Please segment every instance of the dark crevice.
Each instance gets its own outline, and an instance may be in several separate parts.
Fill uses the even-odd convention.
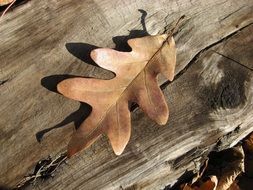
[[[37,163],[34,169],[33,173],[26,176],[20,181],[14,189],[15,190],[20,190],[24,189],[30,184],[35,184],[37,179],[46,179],[54,176],[54,173],[58,168],[61,164],[65,163],[67,158],[66,153],[67,152],[63,152],[54,157],[49,156],[48,158],[41,160]]]
[[[191,180],[194,175],[194,172],[190,170],[191,171],[186,170],[177,180],[177,182],[175,184],[166,186],[164,189],[165,190],[179,190],[180,187],[178,187],[182,184],[187,182]]]

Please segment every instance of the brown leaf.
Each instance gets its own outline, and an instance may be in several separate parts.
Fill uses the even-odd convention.
[[[253,178],[253,133],[251,133],[244,142],[243,144],[243,148],[245,152],[245,174],[249,177]]]
[[[251,133],[247,138],[245,141],[243,148],[248,152],[252,154],[253,154],[253,133]]]
[[[236,178],[240,173],[244,171],[244,153],[242,147],[243,146],[239,146],[228,149],[227,149],[217,153],[213,153],[213,157],[209,159],[209,164],[207,170],[207,174],[205,175],[213,175],[217,176],[218,180],[217,190],[226,190],[232,185]]]
[[[13,0],[0,0],[0,6],[6,5],[11,3]]]
[[[236,179],[228,189],[229,190],[241,190],[241,189],[238,185],[238,183],[237,185],[238,181]]]
[[[216,176],[211,176],[210,179],[205,182],[201,185],[199,190],[216,190],[217,184],[218,184],[218,180]]]
[[[251,133],[243,142],[243,148],[245,155],[244,161],[245,173],[244,173],[236,178],[236,179],[233,183],[229,188],[228,190],[251,190],[253,186],[253,179],[252,181],[253,173],[253,133]]]
[[[190,186],[191,185],[185,184],[182,189],[183,190],[193,190],[195,189]]]
[[[216,176],[210,176],[206,181],[202,181],[200,180],[195,184],[191,185],[187,184],[183,187],[183,190],[216,190],[217,184],[218,184],[218,180]]]
[[[131,131],[130,114],[128,107],[128,102],[136,102],[147,115],[153,120],[162,125],[167,123],[169,112],[165,99],[159,86],[157,80],[157,75],[160,73],[169,80],[173,80],[176,60],[176,51],[174,39],[166,34],[163,35],[149,36],[141,38],[130,39],[128,42],[133,51],[129,52],[120,52],[112,49],[104,48],[95,49],[91,53],[91,57],[98,65],[115,73],[116,77],[110,80],[104,80],[81,78],[73,78],[65,80],[58,84],[58,91],[67,97],[75,100],[88,103],[92,106],[92,111],[90,115],[81,125],[74,134],[68,146],[68,155],[69,157],[82,149],[86,148],[98,139],[103,133],[107,135],[114,151],[116,155],[120,155],[123,151],[129,140]]]

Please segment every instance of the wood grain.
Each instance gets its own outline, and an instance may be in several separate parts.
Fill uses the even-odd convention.
[[[130,142],[122,156],[115,157],[105,137],[101,139],[87,151],[81,153],[60,168],[56,177],[38,182],[36,186],[27,188],[44,189],[159,189],[173,183],[187,170],[193,169],[212,148],[223,149],[236,143],[253,129],[251,116],[252,110],[252,41],[253,4],[251,0],[211,1],[145,1],[66,1],[46,1],[29,1],[25,4],[16,8],[0,21],[0,89],[1,93],[0,100],[0,184],[13,186],[25,175],[32,171],[36,163],[49,155],[55,155],[64,150],[73,130],[91,109],[86,105],[81,105],[77,102],[69,100],[54,92],[58,82],[70,75],[106,78],[111,78],[114,74],[92,65],[87,53],[97,46],[114,47],[114,41],[118,50],[127,50],[125,43],[126,39],[150,34],[162,33],[184,13],[187,19],[181,26],[175,36],[178,49],[177,79],[164,90],[170,107],[170,121],[166,127],[159,128],[138,109],[134,111],[132,124],[133,130]],[[147,13],[144,30],[138,9],[144,9]],[[225,139],[227,134],[239,126],[239,131],[230,138]]]

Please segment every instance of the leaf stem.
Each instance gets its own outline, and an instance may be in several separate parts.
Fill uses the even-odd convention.
[[[177,20],[177,21],[173,28],[172,28],[168,34],[168,36],[165,41],[168,41],[168,38],[169,40],[178,29],[178,27],[185,18],[187,16],[183,15]]]
[[[2,18],[11,7],[16,1],[17,0],[14,0],[10,3],[12,4],[8,4],[10,5],[5,9],[0,18],[1,21]]]

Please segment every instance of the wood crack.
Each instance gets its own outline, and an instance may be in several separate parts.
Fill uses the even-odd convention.
[[[247,69],[251,71],[253,71],[253,69],[237,61],[236,60],[229,57],[221,53],[214,50],[210,50],[217,54],[221,56],[234,62]]]
[[[172,81],[167,80],[167,81],[160,85],[161,90],[163,90],[170,84],[175,81],[189,69],[199,58],[202,54],[210,49],[215,46],[221,43],[222,43],[235,35],[239,32],[246,28],[251,26],[253,23],[253,22],[252,22],[241,28],[235,31],[221,39],[207,46],[199,51],[188,63],[185,67],[174,76],[174,80]],[[250,68],[242,64],[237,61],[225,56],[226,55],[220,54],[221,55],[235,62],[248,69],[252,71],[253,69]],[[130,108],[130,111],[134,111],[139,106],[135,103],[133,103]],[[212,51],[214,51],[213,49]],[[216,53],[218,53],[217,51]]]
[[[191,65],[195,63],[203,53],[215,46],[221,43],[222,43],[235,35],[239,32],[246,28],[251,26],[253,23],[253,21],[245,26],[235,31],[219,40],[207,46],[199,51],[188,63],[183,69],[176,74],[173,81],[167,81],[165,82],[160,86],[162,90],[164,89],[170,84],[175,81],[188,70],[191,66]],[[241,65],[251,70],[251,71],[253,70],[239,63]],[[236,62],[238,61],[232,60]]]
[[[224,17],[219,20],[220,22],[223,21],[228,18],[234,14],[238,12],[245,7],[247,7],[245,6],[247,5],[243,6],[236,10],[230,13]]]
[[[9,79],[5,79],[7,80],[0,80],[0,86],[5,84],[5,83],[9,81]]]

